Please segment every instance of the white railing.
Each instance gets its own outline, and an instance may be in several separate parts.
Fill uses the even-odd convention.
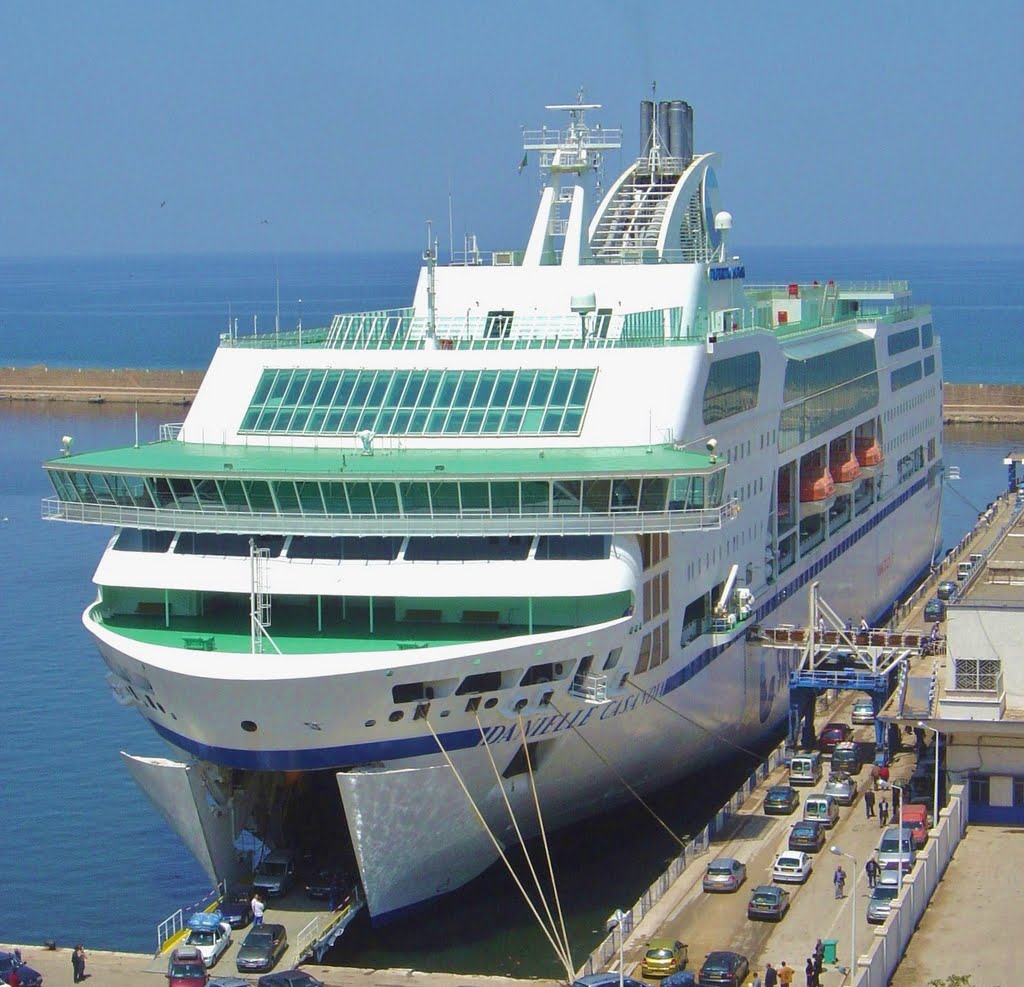
[[[41,504],[43,520],[160,530],[250,534],[355,535],[433,535],[466,536],[551,534],[562,535],[649,533],[721,529],[724,523],[736,516],[735,501],[718,508],[642,513],[533,514],[387,515],[261,514],[218,510],[188,511],[175,508],[141,508],[112,504],[87,504],[46,497]]]
[[[159,427],[159,441],[175,441],[179,436],[184,424],[183,422],[176,422],[174,423],[162,423]]]
[[[587,673],[577,673],[570,689],[570,694],[591,704],[603,704],[608,701],[607,690],[607,676]]]
[[[327,948],[336,940],[363,906],[363,900],[357,888],[348,903],[328,914],[318,914],[304,927],[300,930],[295,939],[296,947],[296,962],[300,963],[311,955],[319,962]]]
[[[168,944],[184,930],[186,922],[192,915],[202,911],[207,911],[222,898],[226,891],[226,882],[221,881],[215,889],[197,901],[191,904],[178,909],[164,920],[157,927],[157,943],[156,956],[165,950]]]

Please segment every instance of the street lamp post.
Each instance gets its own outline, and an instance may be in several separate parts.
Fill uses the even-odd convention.
[[[849,971],[849,983],[853,984],[855,975],[856,951],[856,885],[859,872],[857,859],[851,854],[845,852],[833,845],[829,848],[832,854],[846,857],[853,862],[853,884],[850,903],[851,923],[851,959]]]
[[[919,721],[917,724],[919,728],[931,730],[935,735],[934,783],[932,825],[934,827],[938,825],[939,807],[939,767],[940,745],[940,731],[936,728]]]
[[[610,931],[618,929],[619,951],[619,987],[623,987],[624,981],[624,923],[625,915],[620,909],[616,909],[607,921],[607,929]]]

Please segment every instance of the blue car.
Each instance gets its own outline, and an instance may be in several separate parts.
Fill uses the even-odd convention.
[[[41,974],[23,962],[19,949],[12,952],[0,951],[0,981],[7,983],[11,974],[16,970],[21,987],[42,987],[43,978]]]
[[[587,975],[579,978],[573,982],[572,987],[619,987],[620,983],[626,987],[650,987],[645,983],[629,977],[620,978],[620,974],[616,972],[605,972]]]
[[[234,929],[244,928],[252,922],[253,916],[251,901],[253,894],[253,886],[245,885],[234,885],[228,888],[219,905],[219,909],[223,919]]]

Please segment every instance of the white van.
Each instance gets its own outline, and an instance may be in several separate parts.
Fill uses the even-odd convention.
[[[973,567],[973,563],[970,561],[966,561],[958,563],[957,574],[957,581],[963,581],[967,579]]]
[[[808,753],[806,754],[797,754],[792,756],[789,767],[789,779],[791,785],[812,786],[821,780],[823,772],[821,756],[817,753]]]
[[[830,829],[834,827],[838,821],[839,815],[838,808],[833,798],[828,795],[810,795],[805,799],[803,816],[804,820],[818,821],[824,824],[826,828]]]

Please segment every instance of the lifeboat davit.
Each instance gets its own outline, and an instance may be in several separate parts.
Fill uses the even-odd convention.
[[[874,476],[883,462],[884,456],[877,438],[871,437],[862,439],[857,439],[855,449],[855,456],[860,468],[861,476]]]

